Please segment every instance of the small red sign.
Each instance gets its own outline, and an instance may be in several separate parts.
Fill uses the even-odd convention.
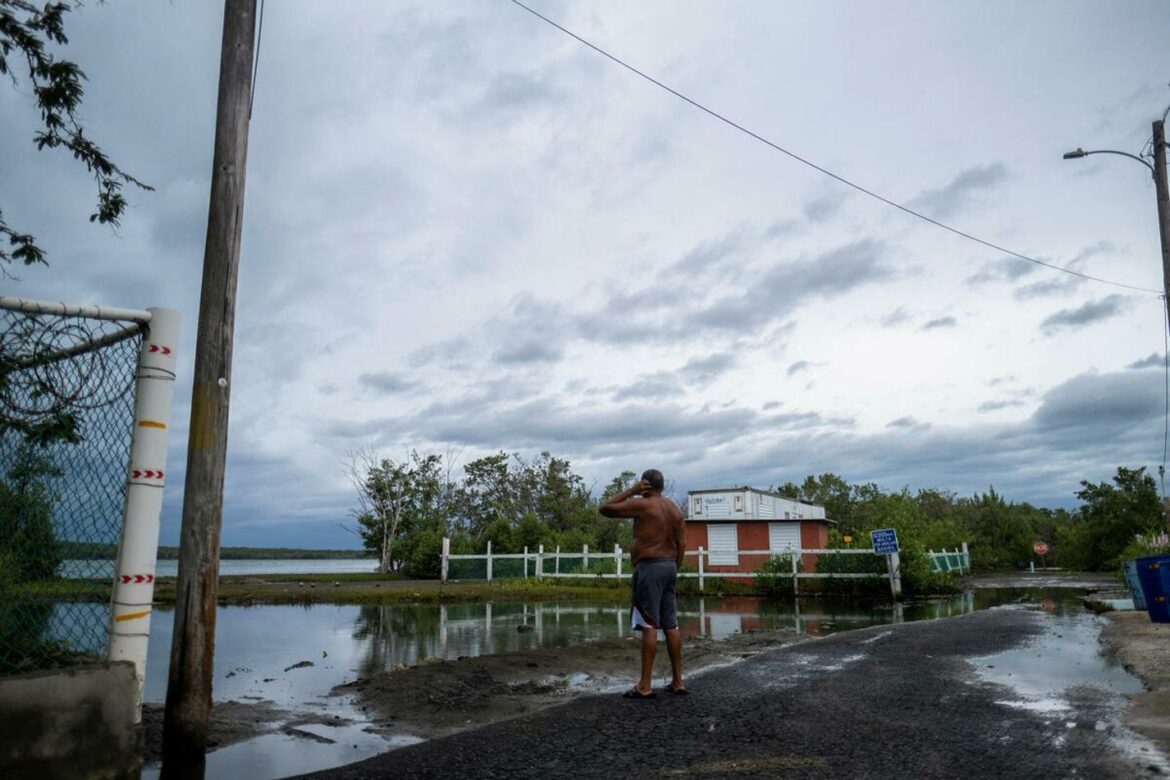
[[[1040,556],[1044,556],[1049,552],[1049,548],[1046,542],[1042,541],[1035,541],[1033,547],[1033,549],[1036,554]]]

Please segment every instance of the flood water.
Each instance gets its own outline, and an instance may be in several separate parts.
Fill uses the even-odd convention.
[[[410,743],[409,735],[387,738],[363,731],[363,714],[345,698],[327,696],[335,685],[432,657],[449,659],[631,636],[627,605],[612,603],[545,603],[343,606],[338,605],[227,607],[218,609],[214,693],[216,701],[270,701],[282,708],[320,716],[323,741],[282,733],[267,734],[208,754],[207,777],[276,778],[348,763]],[[1072,629],[1082,621],[1096,619],[1082,610],[1079,590],[1000,589],[975,590],[949,598],[892,605],[888,603],[838,603],[813,598],[775,602],[752,597],[681,599],[679,624],[685,636],[725,637],[737,632],[761,629],[791,629],[806,635],[822,635],[869,626],[963,615],[978,609],[1007,606],[1041,610],[1069,623],[1069,633],[1078,637],[1088,628]],[[153,616],[144,700],[159,703],[164,701],[173,612],[159,609]],[[338,714],[353,723],[339,728],[328,720]],[[142,779],[157,778],[157,767],[147,767]]]
[[[220,607],[217,614],[214,695],[216,700],[263,698],[288,706],[319,700],[338,684],[433,657],[448,659],[546,647],[560,647],[594,640],[632,636],[626,604],[575,602],[514,603],[435,605],[339,605]],[[945,599],[893,605],[885,604],[836,603],[815,598],[778,602],[751,597],[680,599],[680,626],[684,636],[698,635],[718,639],[745,630],[788,628],[802,634],[821,635],[868,626],[959,615],[1004,602],[1004,596],[977,590]],[[173,619],[171,610],[157,609],[153,615],[144,696],[147,702],[164,701]],[[311,665],[288,669],[307,660]]]

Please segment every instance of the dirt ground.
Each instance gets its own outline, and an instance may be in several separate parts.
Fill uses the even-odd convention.
[[[579,645],[446,661],[435,658],[371,678],[363,678],[334,689],[334,695],[353,694],[379,731],[432,738],[486,725],[560,704],[576,694],[618,691],[633,685],[639,665],[639,639],[631,638],[584,643]],[[697,637],[683,638],[684,674],[731,663],[764,650],[807,640],[789,629],[741,633],[719,641]],[[671,668],[662,642],[655,665],[655,681],[666,682]]]

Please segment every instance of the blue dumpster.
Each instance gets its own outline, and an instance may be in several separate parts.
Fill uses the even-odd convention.
[[[1124,575],[1133,600],[1135,609],[1145,611],[1147,607],[1143,592],[1141,583],[1137,573],[1137,564],[1135,560],[1128,560],[1123,563]]]
[[[1153,622],[1170,623],[1170,573],[1170,553],[1137,558],[1134,562],[1149,616]]]

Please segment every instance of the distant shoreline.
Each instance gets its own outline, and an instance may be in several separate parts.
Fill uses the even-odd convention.
[[[355,549],[318,549],[251,547],[221,547],[220,560],[253,560],[257,559],[278,560],[357,559],[377,560],[375,556],[365,550]],[[82,542],[62,541],[60,550],[63,558],[75,560],[113,560],[117,554],[117,545]],[[175,546],[159,546],[157,558],[161,560],[177,560],[179,556],[179,548]]]

